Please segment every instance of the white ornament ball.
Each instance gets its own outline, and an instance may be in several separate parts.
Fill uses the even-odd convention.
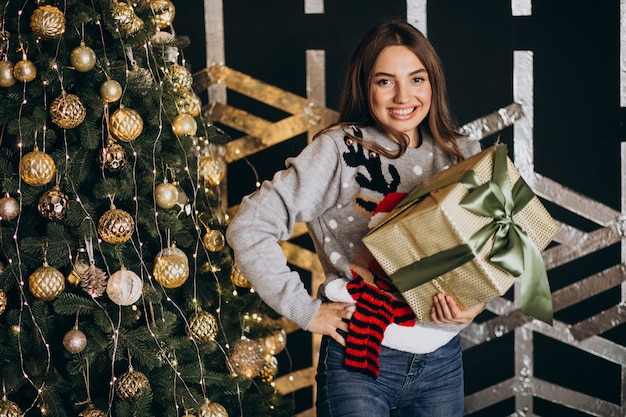
[[[122,267],[120,270],[111,275],[107,283],[106,292],[110,299],[115,303],[122,306],[128,306],[133,304],[139,300],[142,294],[143,282],[139,276],[135,273]]]

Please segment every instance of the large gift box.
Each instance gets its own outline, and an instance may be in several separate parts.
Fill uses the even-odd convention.
[[[413,191],[376,227],[363,238],[363,242],[396,286],[421,322],[429,322],[434,296],[440,292],[453,296],[462,310],[502,295],[519,279],[520,284],[521,306],[522,313],[552,324],[552,308],[551,295],[544,264],[540,254],[552,240],[558,231],[558,226],[525,182],[508,157],[505,144],[496,144],[474,156],[464,160],[423,183]]]

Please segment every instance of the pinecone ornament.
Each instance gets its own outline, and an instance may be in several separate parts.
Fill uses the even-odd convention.
[[[94,298],[102,296],[106,290],[108,277],[106,273],[101,269],[97,267],[92,263],[87,270],[82,274],[80,281],[80,285],[82,289]]]

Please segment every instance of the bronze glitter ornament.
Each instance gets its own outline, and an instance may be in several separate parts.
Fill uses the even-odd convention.
[[[33,11],[30,20],[30,27],[35,34],[45,39],[55,39],[59,37],[64,33],[66,25],[66,20],[63,12],[55,6],[47,5],[42,5]]]
[[[84,121],[86,114],[86,110],[79,97],[73,94],[63,92],[60,96],[56,97],[52,102],[50,106],[50,113],[52,122],[64,129],[71,129],[77,127]]]
[[[87,342],[86,336],[83,332],[78,329],[74,328],[66,333],[63,338],[62,343],[64,347],[68,352],[76,354],[82,352],[86,346]]]
[[[57,221],[63,219],[68,209],[68,204],[69,200],[66,194],[61,191],[59,186],[54,186],[51,190],[44,192],[40,198],[38,204],[38,211],[43,217],[50,221]]]
[[[118,101],[121,97],[123,91],[122,87],[118,81],[112,79],[108,79],[102,83],[99,90],[101,98],[108,103],[112,103]]]
[[[44,152],[38,150],[36,144],[34,150],[28,153],[22,157],[19,163],[19,170],[22,180],[29,185],[34,186],[41,186],[46,184],[52,180],[56,172],[56,165],[53,159]]]
[[[23,82],[29,82],[33,81],[36,77],[37,73],[37,69],[33,62],[29,60],[24,57],[24,58],[16,63],[13,68],[13,75],[16,80]]]
[[[107,243],[114,244],[124,243],[132,237],[135,223],[131,215],[125,211],[117,208],[111,203],[111,208],[102,215],[98,223],[98,232],[101,238]]]
[[[173,208],[177,204],[178,200],[178,191],[177,186],[173,184],[166,181],[155,186],[154,197],[156,205],[160,208],[167,209]]]
[[[143,286],[143,282],[139,276],[134,272],[123,267],[120,270],[112,274],[108,280],[106,288],[107,296],[115,303],[122,306],[130,306],[139,300],[142,294]]]
[[[124,142],[130,142],[136,139],[143,132],[143,121],[139,113],[135,110],[125,107],[120,107],[111,115],[109,123],[110,132],[115,138]]]
[[[171,25],[174,19],[175,15],[175,7],[173,3],[169,0],[151,0],[150,4],[153,14],[155,23],[160,29],[164,29]]]
[[[120,171],[125,167],[126,163],[126,153],[123,147],[117,143],[113,140],[110,140],[105,148],[103,148],[99,156],[99,161],[102,168],[108,171],[112,172],[116,172]]]
[[[190,317],[188,321],[188,329],[187,329],[189,336],[193,338],[197,342],[207,342],[214,341],[218,331],[218,324],[216,318],[211,313],[201,310],[199,310]]]
[[[149,388],[149,380],[142,372],[136,371],[131,366],[128,371],[121,375],[117,380],[115,384],[115,389],[119,397],[123,399],[134,398],[141,394],[144,389]]]
[[[0,290],[0,315],[2,315],[5,311],[7,307],[8,299],[6,292],[4,290]]]
[[[214,187],[220,184],[226,173],[226,165],[223,158],[210,155],[200,157],[198,164],[199,175],[205,180],[205,186],[210,187]]]
[[[22,412],[18,405],[14,402],[8,400],[6,394],[5,394],[0,402],[0,416],[5,417],[22,417]]]
[[[263,349],[260,343],[251,339],[243,338],[236,341],[231,348],[229,357],[227,361],[227,365],[232,372],[250,379],[260,375],[264,365],[264,354]]]
[[[81,41],[80,45],[72,50],[70,54],[70,61],[72,65],[77,71],[82,72],[87,72],[94,68],[96,61],[96,55],[94,51],[89,47],[85,45],[84,41]]]
[[[197,131],[197,123],[195,119],[189,114],[181,113],[175,117],[172,121],[172,129],[173,133],[177,136],[194,136]]]
[[[4,197],[0,198],[0,220],[11,220],[18,216],[20,212],[20,206],[18,201],[12,197],[11,197],[9,193],[5,193]]]
[[[65,287],[65,277],[55,268],[48,265],[46,260],[43,265],[35,270],[29,277],[29,291],[38,299],[46,301],[50,301],[54,299],[64,291]]]
[[[199,410],[198,417],[229,417],[228,413],[224,406],[216,402],[207,401]]]
[[[13,67],[14,67],[13,63],[7,60],[2,60],[4,61],[0,61],[0,87],[10,87],[15,84],[17,80],[15,78],[13,74]]]
[[[157,255],[154,262],[153,274],[156,281],[165,288],[177,288],[183,285],[189,277],[189,265],[187,255],[181,250],[173,245],[160,251]]]

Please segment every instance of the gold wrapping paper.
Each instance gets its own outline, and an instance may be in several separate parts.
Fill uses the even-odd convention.
[[[394,210],[375,228],[363,238],[363,242],[387,274],[391,276],[395,272],[424,258],[465,243],[482,227],[492,222],[493,218],[479,216],[458,205],[469,192],[460,182],[454,182],[428,194],[424,197]],[[508,272],[492,264],[488,259],[493,245],[491,238],[472,260],[426,283],[401,293],[421,322],[429,322],[433,298],[439,292],[453,296],[462,310],[504,294],[515,282],[516,278]],[[513,220],[522,226],[539,251],[544,250],[558,232],[558,226],[535,195],[523,208],[513,216]],[[474,156],[463,161],[425,182],[421,187],[437,182],[459,177],[468,170],[473,170],[484,183],[492,178],[495,147],[491,147]],[[511,188],[521,176],[511,161],[506,159]]]

